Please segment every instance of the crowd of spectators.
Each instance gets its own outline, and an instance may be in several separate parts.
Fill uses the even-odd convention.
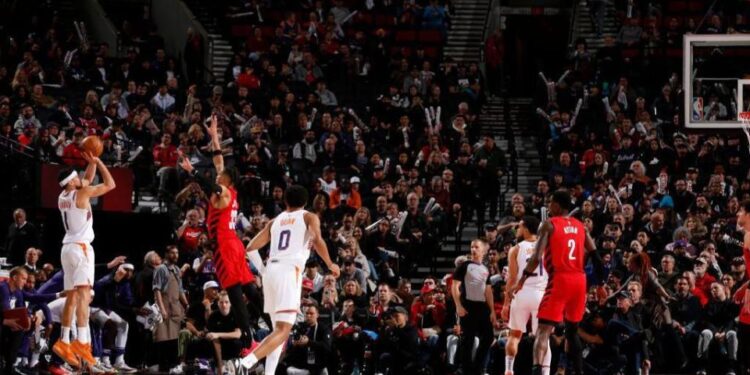
[[[213,359],[219,371],[232,372],[232,358],[238,355],[238,328],[231,318],[229,302],[214,283],[213,252],[205,230],[206,195],[174,166],[183,155],[208,174],[211,169],[203,123],[212,112],[220,116],[225,160],[242,173],[238,235],[246,242],[283,208],[283,187],[295,181],[311,191],[310,210],[320,216],[327,242],[343,272],[337,281],[312,258],[304,271],[302,311],[282,363],[287,374],[316,373],[451,371],[469,365],[456,354],[470,352],[456,316],[450,274],[426,277],[418,290],[412,291],[410,279],[419,266],[428,266],[444,238],[476,213],[488,245],[487,265],[496,311],[501,311],[507,252],[514,240],[514,225],[526,215],[539,215],[551,192],[564,187],[573,193],[578,214],[596,239],[603,263],[588,265],[589,292],[588,312],[580,329],[587,371],[601,373],[654,371],[732,373],[746,369],[750,346],[748,276],[735,216],[750,194],[745,144],[739,136],[682,132],[679,72],[668,69],[683,32],[699,27],[691,17],[674,16],[671,0],[657,7],[616,5],[622,28],[618,35],[603,35],[604,47],[592,54],[580,40],[569,56],[570,73],[559,80],[546,81],[538,102],[545,150],[554,162],[534,192],[516,193],[504,212],[498,212],[498,178],[506,169],[503,153],[480,129],[477,118],[487,84],[477,64],[456,64],[420,49],[402,50],[393,35],[402,27],[446,27],[450,12],[435,2],[372,2],[375,10],[394,17],[390,28],[362,28],[363,22],[343,22],[356,7],[342,1],[320,2],[289,12],[252,6],[281,16],[270,37],[263,36],[267,21],[260,20],[227,69],[224,85],[208,85],[194,63],[184,73],[179,60],[167,55],[154,27],[122,58],[109,57],[108,46],[77,41],[74,31],[53,15],[33,18],[10,39],[4,37],[0,83],[0,141],[52,163],[80,164],[77,145],[86,133],[103,135],[107,163],[134,168],[137,189],[153,189],[178,217],[173,248],[147,254],[141,266],[115,259],[99,280],[94,307],[116,312],[93,323],[103,335],[98,354],[104,364],[120,365],[123,336],[136,343],[124,356],[129,364],[153,363],[148,329],[135,319],[152,313],[143,309],[170,271],[178,273],[185,292],[185,323],[174,346],[157,345],[162,370],[188,371]],[[14,296],[19,289],[49,297],[56,274],[54,264],[38,266],[38,231],[20,210],[10,228],[7,250],[13,263],[26,265],[2,285]],[[745,10],[721,8],[702,27],[709,33],[742,31]],[[488,356],[470,364],[493,373],[502,371],[505,322],[497,321]],[[29,332],[30,347],[21,351],[30,366],[44,349],[39,329]],[[502,36],[496,32],[488,46],[493,52],[492,76],[502,75]],[[565,369],[564,337],[552,336],[553,366]],[[250,306],[257,340],[267,334],[268,326],[258,306]],[[2,341],[14,336],[18,327],[4,323]],[[66,96],[49,94],[59,84]],[[38,325],[56,321],[41,314]],[[488,204],[491,218],[482,217]]]
[[[508,171],[503,151],[480,128],[478,114],[484,101],[486,81],[477,63],[458,64],[421,45],[404,48],[404,38],[446,35],[452,11],[449,3],[436,1],[304,2],[284,8],[254,2],[248,5],[268,18],[250,17],[254,37],[239,45],[221,84],[214,84],[187,52],[184,63],[167,53],[157,27],[149,23],[148,12],[138,19],[121,21],[130,42],[122,57],[113,57],[108,45],[83,38],[55,12],[53,4],[30,1],[9,10],[18,19],[4,29],[0,69],[0,140],[2,149],[29,154],[40,162],[84,167],[78,146],[87,134],[103,138],[105,164],[133,169],[136,194],[152,190],[176,219],[173,247],[148,253],[144,260],[118,257],[98,271],[92,323],[98,371],[130,372],[130,366],[156,365],[163,371],[181,372],[216,367],[219,373],[231,372],[241,348],[229,301],[214,281],[213,248],[206,231],[207,197],[175,164],[186,156],[203,173],[212,174],[204,123],[212,113],[219,117],[225,164],[240,171],[237,235],[246,242],[283,209],[283,189],[292,182],[305,186],[310,193],[309,210],[320,216],[326,241],[343,273],[337,281],[313,258],[304,271],[302,311],[283,360],[283,373],[318,373],[454,371],[460,363],[455,354],[461,330],[456,321],[447,279],[429,275],[414,292],[410,281],[420,268],[431,268],[446,235],[455,235],[476,214],[480,226],[516,212],[500,212],[500,177]],[[44,258],[52,263],[39,265],[40,232],[20,209],[8,231],[5,252],[15,267],[0,289],[3,312],[31,300],[35,319],[29,332],[4,319],[2,331],[6,370],[38,368],[59,321],[60,274],[54,254]],[[162,300],[173,297],[168,308],[183,318],[177,341],[153,344],[151,330]],[[250,304],[256,340],[261,340],[269,329],[260,307]],[[199,50],[202,42],[192,33],[185,48]],[[225,5],[229,13],[242,12],[247,3]],[[491,240],[490,257],[498,258],[499,239]],[[180,289],[170,288],[171,274],[179,275]],[[57,374],[70,372],[53,362],[50,370]],[[391,21],[376,29],[374,20],[384,16]],[[270,24],[274,34],[267,37],[262,33]],[[502,265],[488,267],[499,276]],[[129,24],[140,24],[136,34]]]

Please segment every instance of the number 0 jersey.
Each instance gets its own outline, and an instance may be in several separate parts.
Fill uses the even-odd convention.
[[[309,242],[310,238],[304,218],[305,210],[301,209],[293,212],[283,212],[276,217],[273,221],[270,232],[271,238],[269,261],[280,261],[287,264],[291,264],[303,269],[310,254]]]
[[[94,240],[93,221],[91,210],[78,208],[76,204],[77,190],[70,191],[62,191],[58,199],[58,205],[61,215],[64,227],[66,233],[62,242],[63,244],[78,243],[90,243]]]
[[[553,231],[549,238],[549,244],[544,257],[545,268],[548,273],[584,273],[584,248],[586,232],[582,223],[577,219],[570,217],[554,217],[549,219],[550,222],[553,226]]]

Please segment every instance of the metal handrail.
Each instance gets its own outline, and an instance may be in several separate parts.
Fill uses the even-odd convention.
[[[569,27],[569,46],[574,46],[575,41],[577,33],[577,31],[575,28],[575,21],[578,15],[579,9],[580,0],[574,0],[572,5],[570,22]]]

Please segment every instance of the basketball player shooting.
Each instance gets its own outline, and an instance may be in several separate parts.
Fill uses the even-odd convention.
[[[239,180],[239,176],[236,170],[225,168],[218,132],[218,120],[215,114],[211,116],[210,125],[206,127],[208,133],[211,138],[212,160],[217,173],[216,181],[212,182],[196,170],[185,155],[181,157],[180,166],[195,179],[206,195],[210,197],[207,222],[209,238],[215,244],[214,259],[217,277],[222,288],[226,290],[231,303],[234,316],[241,328],[243,342],[246,346],[250,340],[250,317],[246,303],[243,299],[243,288],[249,289],[254,279],[245,259],[244,247],[235,230],[235,226],[239,208],[235,186]]]
[[[287,209],[272,220],[249,243],[247,250],[252,254],[270,242],[270,253],[263,279],[264,309],[271,317],[273,324],[273,332],[250,354],[244,357],[241,362],[244,368],[251,369],[262,359],[266,357],[265,374],[275,374],[283,345],[288,339],[300,307],[302,287],[302,274],[312,246],[325,263],[335,278],[339,278],[340,268],[331,261],[326,244],[321,235],[319,217],[304,210],[308,197],[307,191],[299,185],[292,185],[285,190],[285,201]]]
[[[91,290],[94,280],[95,255],[91,243],[94,239],[93,220],[90,199],[102,196],[116,187],[114,179],[102,161],[88,152],[84,152],[82,156],[88,163],[82,180],[75,170],[69,168],[61,171],[58,178],[59,184],[63,189],[58,199],[58,204],[66,234],[62,242],[61,260],[64,276],[64,287],[67,297],[63,308],[60,339],[53,345],[53,351],[68,364],[77,367],[81,365],[79,358],[92,367],[96,362],[91,351],[91,336],[89,330],[89,304],[91,300]],[[74,313],[77,321],[77,339],[71,343],[71,326]],[[90,186],[98,169],[102,177],[104,183]]]
[[[544,258],[544,271],[548,273],[549,280],[538,311],[539,328],[536,332],[532,375],[543,375],[542,364],[548,351],[549,339],[555,327],[565,320],[565,335],[568,358],[572,360],[574,374],[583,374],[582,349],[578,333],[578,324],[584,315],[586,299],[586,282],[584,254],[584,248],[593,256],[597,256],[595,243],[580,220],[568,216],[571,204],[571,196],[567,191],[559,190],[553,194],[549,207],[550,218],[543,223],[538,232],[538,238],[534,252],[526,266],[515,290],[522,290],[525,282],[541,271],[540,264]]]

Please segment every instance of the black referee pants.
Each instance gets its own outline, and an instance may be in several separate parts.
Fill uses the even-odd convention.
[[[465,307],[468,313],[466,316],[460,319],[460,325],[462,332],[460,346],[461,367],[464,374],[481,374],[485,364],[488,351],[492,341],[494,332],[490,318],[490,310],[486,303],[465,303]],[[479,338],[479,345],[473,358],[472,353],[474,345],[475,337]]]

